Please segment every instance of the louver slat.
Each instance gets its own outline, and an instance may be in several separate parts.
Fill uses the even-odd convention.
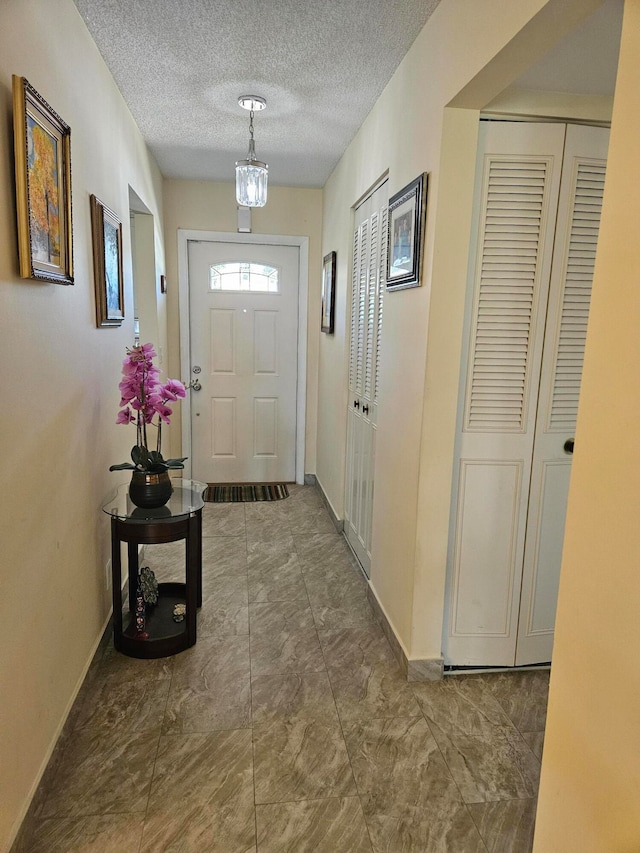
[[[355,391],[357,365],[357,315],[355,308],[358,298],[358,288],[360,272],[359,267],[359,263],[361,244],[363,237],[363,230],[367,225],[362,225],[354,231],[353,263],[352,272],[352,290],[351,294],[352,300],[351,323],[350,349],[349,370],[349,385],[351,392]]]
[[[356,349],[356,371],[354,391],[358,395],[362,395],[363,385],[363,374],[365,347],[365,313],[368,269],[367,258],[369,243],[369,235],[366,221],[362,226],[362,232],[358,262],[358,273],[357,286],[354,280],[355,294],[357,301],[357,312],[355,333]]]
[[[364,331],[363,327],[364,311],[364,295],[363,291],[366,284],[367,269],[366,260],[369,234],[368,227],[368,221],[364,221],[355,231],[354,238],[353,266],[352,275],[352,300],[351,323],[350,358],[349,382],[351,393],[360,394],[362,386],[362,374],[364,349]]]
[[[465,428],[470,431],[517,431],[522,430],[528,383],[530,340],[547,172],[547,161],[528,161],[524,162],[492,160],[489,164],[483,209],[484,216],[480,238],[481,260],[476,282],[476,303]]]
[[[379,229],[379,215],[376,211],[371,217],[371,225],[368,270],[368,285],[366,299],[367,306],[366,317],[366,350],[364,384],[364,396],[371,398],[373,375],[373,361],[375,326],[375,312],[376,294],[378,287],[378,258],[380,234]]]
[[[386,273],[387,267],[388,231],[388,209],[386,205],[381,209],[381,220],[380,235],[381,243],[379,256],[380,260],[378,275],[378,299],[376,313],[376,337],[374,361],[374,369],[373,388],[374,392],[373,401],[374,403],[378,401],[379,391],[379,367],[381,354],[382,340],[382,332],[383,302],[385,293]]]
[[[593,275],[605,178],[605,164],[579,163],[577,168],[563,292],[561,317],[556,350],[553,389],[548,428],[552,430],[573,431],[576,422]]]

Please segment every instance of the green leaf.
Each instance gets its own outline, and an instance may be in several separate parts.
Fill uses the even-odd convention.
[[[146,447],[137,445],[132,448],[131,457],[136,467],[142,468],[144,470],[148,470],[149,456],[149,452]]]
[[[109,471],[123,470],[127,469],[128,470],[135,470],[135,465],[128,462],[110,466]]]
[[[173,469],[179,469],[184,468],[184,462],[189,457],[185,457],[181,458],[175,458],[169,459],[165,461],[168,468]]]

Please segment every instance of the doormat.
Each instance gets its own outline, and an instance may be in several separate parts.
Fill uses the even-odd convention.
[[[205,502],[244,502],[281,500],[290,496],[286,484],[256,485],[217,485],[209,484],[204,496]]]

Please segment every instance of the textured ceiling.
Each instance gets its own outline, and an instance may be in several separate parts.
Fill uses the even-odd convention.
[[[267,109],[255,117],[256,155],[269,164],[270,184],[321,188],[381,92],[440,0],[184,0],[74,0],[165,177],[233,181],[235,160],[245,158],[248,144],[248,114],[236,104],[240,94],[257,94],[267,98]],[[517,88],[588,94],[611,94],[614,90],[622,15],[623,0],[602,0],[602,5],[512,85]]]
[[[267,109],[255,116],[256,156],[269,164],[270,184],[321,188],[439,0],[175,0],[74,0],[165,177],[232,181],[235,161],[245,157],[248,145],[248,114],[236,104],[239,94],[259,94],[267,99]]]

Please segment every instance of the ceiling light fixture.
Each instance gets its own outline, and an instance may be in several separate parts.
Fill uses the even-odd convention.
[[[255,111],[263,110],[266,106],[266,99],[253,95],[243,95],[238,98],[238,104],[243,108],[250,111],[250,123],[249,127],[250,137],[247,159],[236,161],[236,198],[239,205],[249,207],[261,207],[266,204],[267,196],[268,165],[256,159],[255,153],[253,119]]]

